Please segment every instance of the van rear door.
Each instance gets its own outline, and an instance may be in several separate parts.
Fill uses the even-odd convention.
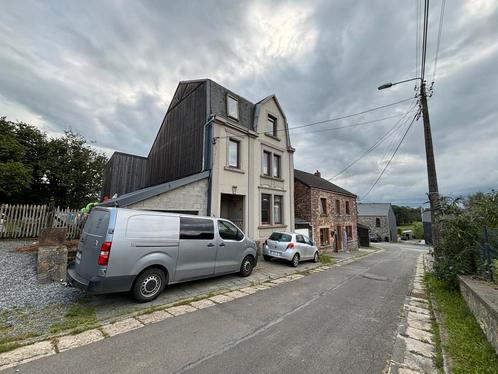
[[[108,234],[110,235],[109,230],[109,225],[111,218],[111,210],[104,208],[94,208],[91,212],[84,226],[76,255],[75,266],[76,272],[82,277],[89,280],[98,274],[98,258],[100,254],[100,250],[102,243],[109,239]]]

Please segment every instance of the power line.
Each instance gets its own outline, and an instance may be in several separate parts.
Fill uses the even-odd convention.
[[[390,135],[396,131],[403,125],[399,125],[403,120],[413,109],[413,104],[402,116],[390,129],[379,138],[378,138],[376,142],[371,146],[357,158],[351,162],[344,168],[335,175],[327,180],[331,181],[341,175],[355,164],[365,157],[371,152],[379,145]]]
[[[425,0],[424,3],[424,21],[423,25],[422,50],[421,76],[422,82],[424,81],[425,75],[426,56],[427,52],[427,38],[428,24],[429,4],[429,0]]]
[[[404,140],[407,134],[414,122],[417,117],[417,114],[415,114],[412,119],[409,126],[408,127],[404,133],[403,136],[397,146],[389,160],[373,184],[367,192],[362,198],[361,200],[365,199],[372,190],[376,185],[381,178],[395,156],[400,147]]]
[[[438,57],[440,46],[441,37],[443,25],[443,21],[445,9],[445,6],[446,0],[442,0],[441,3],[441,7],[439,23],[437,41],[435,56],[434,60],[433,77],[432,82],[434,83],[436,75],[438,59]]]

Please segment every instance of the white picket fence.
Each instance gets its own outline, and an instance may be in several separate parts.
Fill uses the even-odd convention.
[[[0,207],[0,238],[37,238],[41,230],[47,226],[47,222],[49,210],[47,205],[35,205],[19,204],[15,205],[9,204],[2,204]],[[80,231],[77,221],[78,210],[74,209],[55,207],[54,216],[52,227],[63,227],[68,228],[67,239],[73,239],[79,237]]]

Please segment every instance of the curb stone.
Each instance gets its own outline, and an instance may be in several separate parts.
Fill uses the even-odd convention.
[[[104,324],[74,335],[66,332],[50,336],[40,341],[32,341],[18,348],[0,354],[0,371],[10,368],[41,358],[57,354],[61,352],[86,345],[140,328],[146,325],[162,321],[166,319],[192,312],[211,306],[228,302],[260,291],[269,289],[311,275],[312,270],[319,270],[312,273],[321,272],[353,262],[385,251],[381,249],[350,258],[337,260],[334,264],[320,265],[313,269],[284,275],[277,278],[271,278],[257,285],[230,290],[223,290],[220,294],[210,297],[206,295],[204,299],[193,301],[187,301],[182,305],[165,306],[161,309],[150,312],[138,312]]]

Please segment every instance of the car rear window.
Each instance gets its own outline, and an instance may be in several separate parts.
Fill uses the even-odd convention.
[[[105,236],[107,231],[108,225],[109,225],[110,215],[109,211],[105,210],[97,209],[93,209],[90,214],[84,226],[83,231],[88,234],[100,236]]]
[[[283,242],[290,242],[292,238],[292,236],[288,234],[273,232],[275,233],[272,233],[269,239],[274,241]]]

